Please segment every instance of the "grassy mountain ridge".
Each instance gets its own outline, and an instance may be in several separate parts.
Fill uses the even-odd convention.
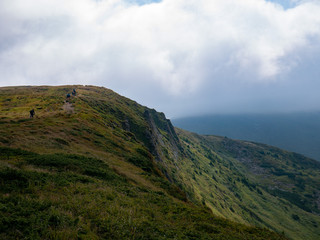
[[[256,145],[251,148],[247,143],[209,136],[196,135],[173,127],[163,114],[142,106],[107,89],[89,86],[44,87],[12,87],[0,89],[1,114],[0,118],[1,186],[1,212],[3,221],[0,236],[6,238],[61,238],[71,239],[75,238],[92,239],[106,238],[121,239],[125,238],[142,239],[285,239],[283,235],[270,232],[267,228],[280,232],[293,239],[315,239],[319,234],[318,196],[319,172],[312,160],[302,159],[305,164],[300,164],[300,154],[292,158],[291,153]],[[271,167],[261,166],[268,152],[276,151],[278,162],[288,161],[288,171],[270,161]],[[78,94],[66,102],[66,96],[75,87]],[[31,108],[36,110],[35,118],[30,119],[28,115]],[[255,170],[259,167],[270,171],[259,175]],[[275,182],[265,181],[265,176],[276,176]],[[284,185],[298,184],[296,188],[280,188]],[[258,167],[250,169],[252,158]],[[303,203],[293,201],[297,195],[302,199]],[[247,148],[248,154],[243,153],[242,148]],[[249,227],[255,225],[263,228]]]

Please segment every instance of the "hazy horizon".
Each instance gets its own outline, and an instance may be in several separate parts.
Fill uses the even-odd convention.
[[[172,119],[173,124],[177,127],[199,134],[225,136],[229,138],[257,142],[279,147],[289,151],[296,152],[320,161],[320,151],[319,147],[320,143],[320,111],[316,112],[311,112],[267,114],[220,114],[201,116],[196,116]]]

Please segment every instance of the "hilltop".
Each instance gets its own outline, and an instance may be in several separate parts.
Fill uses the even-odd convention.
[[[211,136],[203,136],[175,128],[164,114],[140,105],[105,88],[90,86],[65,86],[55,87],[43,86],[39,87],[9,87],[0,89],[1,112],[0,121],[0,139],[1,163],[0,167],[1,189],[1,238],[12,239],[21,238],[44,239],[50,238],[57,239],[97,239],[101,238],[120,239],[285,239],[316,239],[320,232],[319,206],[320,202],[320,166],[316,161],[266,145]],[[66,95],[76,88],[77,94],[66,101]],[[33,108],[37,114],[29,119],[29,111]]]

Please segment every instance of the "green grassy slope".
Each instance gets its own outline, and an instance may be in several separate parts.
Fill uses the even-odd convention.
[[[60,87],[12,87],[0,89],[1,114],[0,119],[0,239],[227,239],[286,239],[283,235],[276,234],[266,229],[241,224],[213,215],[209,208],[201,204],[192,195],[194,189],[185,192],[180,189],[184,184],[177,173],[185,155],[183,146],[171,124],[162,114],[142,106],[107,89],[87,86],[64,86]],[[65,95],[71,92],[72,88],[77,88],[77,96],[70,99],[70,104],[65,102]],[[36,115],[33,119],[29,119],[29,112],[34,107]]]
[[[175,172],[177,180],[184,184],[189,193],[194,193],[193,197],[207,206],[216,214],[239,222],[252,224],[269,228],[279,232],[283,232],[292,239],[318,239],[320,235],[320,200],[320,164],[316,161],[304,157],[300,155],[284,151],[270,146],[248,142],[237,141],[226,138],[211,136],[203,136],[191,133],[180,129],[176,129],[185,153],[183,160],[179,162],[178,167],[181,171]]]
[[[1,190],[0,206],[1,210],[0,239],[7,239],[145,239],[284,239],[284,237],[273,233],[265,229],[254,228],[235,223],[212,215],[208,209],[183,202],[171,197],[162,189],[156,191],[151,189],[130,183],[126,177],[120,175],[112,169],[102,160],[75,155],[60,154],[42,155],[9,148],[1,148],[1,164],[0,168]]]

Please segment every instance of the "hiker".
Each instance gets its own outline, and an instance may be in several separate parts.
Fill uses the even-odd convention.
[[[73,89],[72,94],[74,96],[76,96],[76,91],[77,90]]]
[[[65,102],[69,103],[71,95],[70,94],[69,92],[66,97],[66,98]]]
[[[30,118],[34,118],[33,117],[35,114],[35,112],[33,108],[31,111],[30,109]]]

